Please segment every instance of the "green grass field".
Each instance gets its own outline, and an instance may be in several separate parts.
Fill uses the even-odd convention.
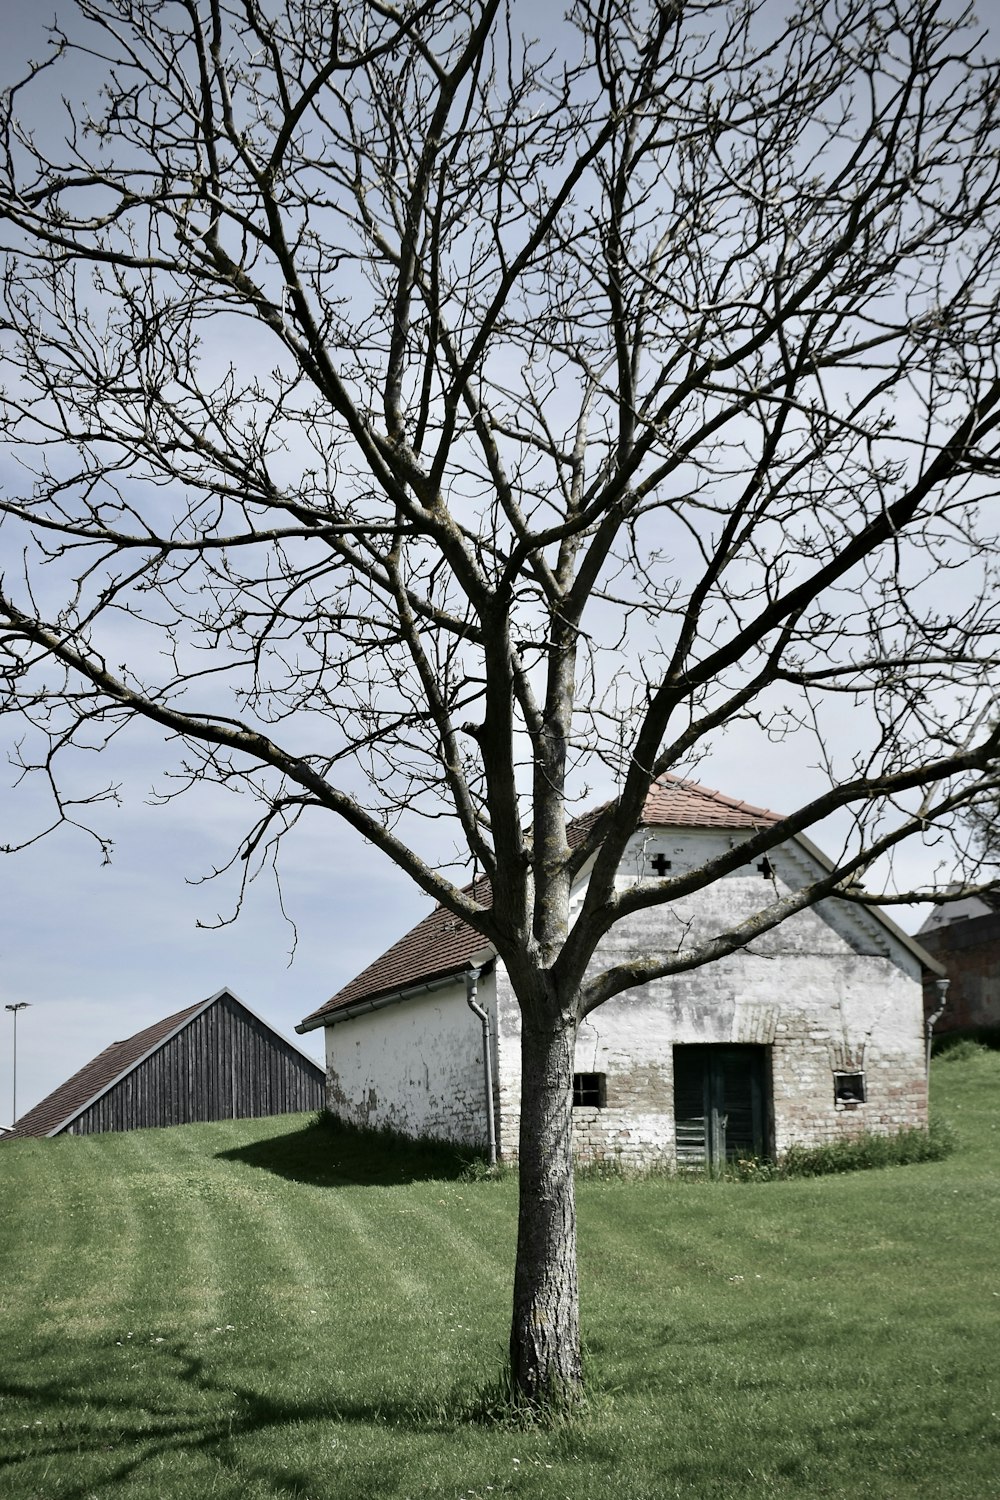
[[[0,1495],[25,1500],[396,1497],[740,1500],[750,1496],[970,1500],[1000,1496],[1000,1053],[934,1063],[935,1108],[955,1127],[960,1149],[946,1161],[835,1177],[766,1183],[582,1181],[579,1187],[582,1296],[590,1397],[585,1415],[563,1426],[523,1431],[475,1419],[477,1396],[500,1371],[506,1334],[515,1208],[514,1182],[463,1182],[449,1157],[416,1151],[377,1158],[298,1117],[0,1147]]]

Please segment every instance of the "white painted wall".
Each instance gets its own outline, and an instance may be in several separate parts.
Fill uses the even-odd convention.
[[[481,1023],[467,1005],[464,979],[326,1027],[327,1103],[334,1115],[357,1125],[394,1128],[406,1134],[478,1145],[486,1145],[487,1124]],[[495,985],[491,974],[480,978],[478,1002],[495,1018]]]

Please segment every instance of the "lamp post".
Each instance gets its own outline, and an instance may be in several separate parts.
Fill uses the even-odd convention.
[[[5,1005],[5,1009],[13,1014],[13,1073],[12,1096],[12,1126],[16,1124],[17,1117],[16,1104],[17,1047],[17,1020],[18,1012],[28,1007],[30,1002],[17,1002]]]

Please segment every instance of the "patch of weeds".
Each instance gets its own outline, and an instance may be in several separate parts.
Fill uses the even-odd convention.
[[[716,1180],[761,1183],[793,1178],[811,1177],[940,1160],[953,1153],[956,1144],[952,1130],[946,1122],[934,1118],[928,1129],[908,1128],[889,1135],[867,1132],[815,1147],[793,1146],[778,1160],[752,1155],[730,1158],[722,1169],[701,1169],[699,1175]]]
[[[575,1164],[574,1171],[578,1180],[604,1182],[609,1181],[632,1182],[639,1180],[674,1178],[678,1173],[673,1159],[663,1157],[640,1163],[629,1161],[618,1155],[588,1159]]]
[[[585,1417],[592,1418],[594,1406],[593,1398],[584,1387],[575,1387],[563,1393],[550,1393],[544,1403],[534,1400],[515,1389],[507,1366],[501,1374],[475,1391],[468,1393],[457,1403],[452,1403],[453,1409],[460,1404],[463,1418],[471,1424],[520,1431],[568,1427]]]
[[[939,1120],[932,1120],[929,1129],[907,1128],[888,1135],[866,1132],[838,1141],[814,1147],[791,1146],[777,1165],[776,1175],[783,1178],[809,1177],[941,1160],[951,1154],[956,1146],[951,1128]]]
[[[942,1063],[966,1063],[988,1055],[991,1049],[982,1042],[969,1038],[961,1038],[944,1044],[937,1055]]]
[[[733,1158],[728,1162],[725,1175],[728,1179],[743,1182],[770,1182],[781,1175],[781,1168],[773,1160],[753,1155]]]
[[[466,1183],[501,1182],[509,1179],[516,1174],[516,1167],[508,1161],[499,1160],[491,1165],[486,1156],[478,1153],[466,1158],[459,1174],[458,1181]]]

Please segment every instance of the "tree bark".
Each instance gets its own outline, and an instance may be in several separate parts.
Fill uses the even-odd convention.
[[[538,1409],[576,1404],[582,1392],[576,1240],[576,1221],[572,1150],[572,1084],[577,1021],[564,1016],[535,1025],[525,1019],[522,1031],[522,1082],[519,1151],[519,1219],[510,1351],[511,1380],[515,1394]]]

